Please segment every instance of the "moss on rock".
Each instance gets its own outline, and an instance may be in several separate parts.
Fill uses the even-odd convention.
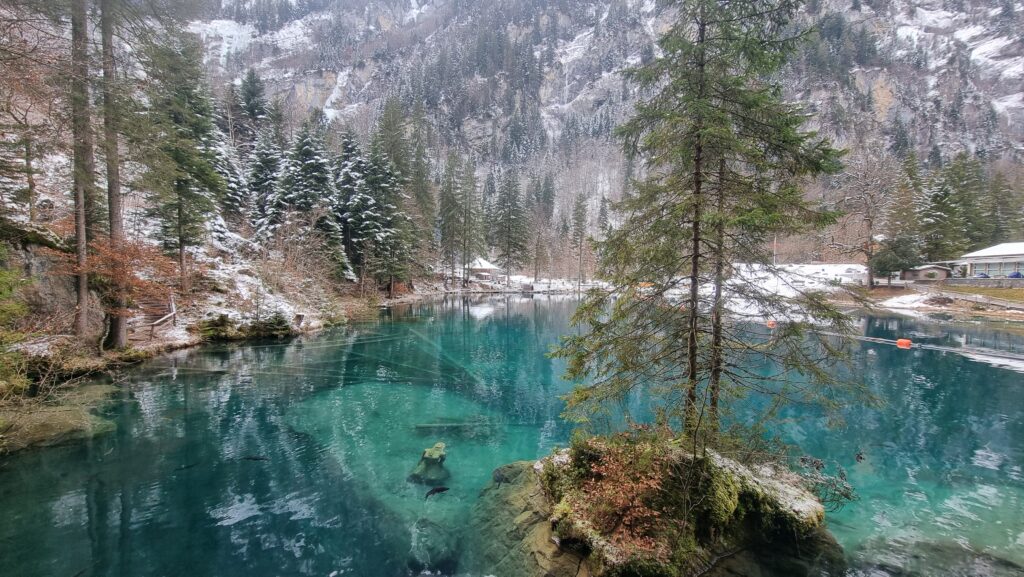
[[[467,548],[479,554],[467,569],[516,577],[573,574],[616,577],[683,577],[688,575],[770,577],[841,574],[846,564],[842,550],[823,527],[824,509],[796,475],[771,467],[748,467],[713,453],[696,458],[672,443],[657,448],[645,437],[635,455],[629,452],[632,440],[575,441],[572,448],[536,463],[532,468],[518,463],[499,470],[502,478],[515,479],[504,486],[491,485],[481,494],[468,535],[477,542]],[[615,472],[615,466],[648,468],[647,475]],[[647,519],[622,514],[623,509],[651,516]],[[638,530],[634,534],[622,536],[623,523]],[[651,467],[658,478],[652,482]]]

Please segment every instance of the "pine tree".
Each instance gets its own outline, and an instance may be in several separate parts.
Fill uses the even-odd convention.
[[[577,194],[574,199],[572,213],[572,239],[573,247],[577,257],[577,290],[581,291],[581,286],[584,280],[583,268],[584,252],[584,247],[587,235],[587,225],[588,217],[586,199],[582,194]]]
[[[610,228],[609,203],[607,196],[602,195],[600,199],[599,206],[598,219],[597,221],[599,229],[605,235]]]
[[[772,81],[797,45],[796,37],[786,37],[800,2],[783,0],[725,3],[714,0],[679,1],[677,20],[659,42],[663,55],[626,75],[652,95],[637,106],[635,115],[619,130],[629,149],[636,150],[648,165],[647,178],[621,204],[623,220],[598,246],[602,275],[613,287],[592,290],[574,318],[585,334],[568,337],[558,354],[570,359],[568,378],[588,381],[569,397],[568,412],[583,419],[625,399],[640,387],[660,400],[659,423],[684,433],[689,451],[717,445],[721,413],[746,391],[767,394],[766,406],[788,397],[793,382],[812,382],[799,390],[803,400],[827,402],[836,378],[817,359],[842,357],[830,342],[806,332],[816,322],[841,332],[849,325],[847,319],[828,303],[816,298],[787,299],[763,290],[764,274],[773,274],[770,243],[775,234],[793,234],[830,224],[836,217],[808,203],[799,187],[800,177],[838,170],[839,153],[815,133],[801,129],[807,119],[803,109],[782,99],[782,88]],[[726,305],[737,298],[753,303],[759,316],[790,318],[786,327],[757,349],[760,357],[787,370],[783,379],[762,379],[745,371],[751,336],[741,318],[732,321]],[[736,262],[751,263],[751,272],[729,275]],[[788,313],[800,309],[799,320]]]
[[[332,169],[323,141],[323,136],[320,128],[315,120],[307,120],[301,127],[295,139],[285,167],[282,183],[285,196],[285,203],[290,208],[304,213],[326,205],[334,195]]]
[[[459,169],[459,161],[455,153],[450,153],[446,161],[439,192],[438,213],[438,223],[441,257],[449,272],[450,278],[454,279],[456,264],[462,245],[461,231],[462,227],[462,208],[460,204],[462,179]],[[447,286],[449,276],[445,275],[445,285]]]
[[[341,152],[335,167],[335,199],[333,206],[338,221],[342,224],[344,241],[348,253],[355,264],[362,265],[363,244],[377,237],[382,227],[381,221],[382,213],[374,197],[370,195],[366,179],[368,168],[368,163],[353,135],[347,131],[341,137]]]
[[[222,213],[228,221],[238,222],[250,213],[250,198],[248,189],[234,149],[230,144],[227,135],[215,126],[213,136],[206,145],[207,152],[213,160],[213,168],[219,174],[225,185],[224,192],[219,200]]]
[[[239,93],[242,109],[248,121],[250,127],[254,128],[258,127],[260,122],[267,116],[268,108],[265,92],[265,86],[263,81],[255,70],[250,68],[243,79],[240,86]]]
[[[437,217],[437,208],[430,179],[430,165],[427,153],[427,129],[422,110],[417,110],[412,139],[412,147],[413,151],[409,171],[409,190],[416,208],[416,225],[420,232],[421,258],[428,258],[434,243],[434,224]]]
[[[396,282],[410,278],[413,266],[413,235],[411,218],[401,208],[403,197],[401,175],[385,152],[378,146],[372,145],[370,154],[366,182],[369,193],[375,200],[381,214],[375,215],[379,220],[380,230],[372,240],[375,262],[372,272],[379,282],[386,282],[389,294],[393,296]]]
[[[958,217],[958,222],[961,227],[960,231],[950,231],[957,235],[962,235],[966,240],[966,249],[978,249],[987,246],[993,234],[992,229],[994,223],[984,217],[985,177],[982,165],[979,160],[965,153],[960,153],[946,166],[942,169],[942,178],[949,189]]]
[[[482,206],[484,221],[482,228],[482,234],[485,245],[487,249],[494,248],[497,244],[497,229],[494,223],[496,222],[496,210],[498,194],[496,176],[493,168],[488,172],[484,185],[482,193]]]
[[[161,239],[166,248],[177,252],[182,287],[187,291],[190,287],[187,259],[188,247],[197,245],[205,235],[208,216],[215,208],[215,199],[224,192],[224,183],[213,166],[215,162],[210,145],[215,135],[214,113],[211,101],[204,89],[202,67],[202,47],[193,38],[171,36],[164,42],[147,46],[147,74],[151,81],[147,119],[152,129],[152,135],[148,140],[153,147],[145,157],[148,163],[145,181],[153,197],[153,214],[161,221]]]
[[[515,171],[510,169],[505,172],[494,204],[494,215],[495,239],[497,250],[497,264],[504,269],[509,283],[512,271],[523,265],[528,257],[528,242],[529,234],[528,219],[520,189],[518,176]]]
[[[955,194],[942,173],[935,173],[924,187],[923,202],[918,218],[920,225],[919,235],[922,247],[922,255],[926,261],[946,260],[960,256],[969,245],[962,213]]]
[[[257,238],[265,240],[271,237],[283,221],[286,205],[281,180],[284,163],[282,152],[271,129],[265,128],[258,133],[253,152],[247,182],[248,197],[253,201],[250,219],[257,233]]]
[[[1013,236],[1016,232],[1016,224],[1021,208],[1004,175],[997,171],[988,183],[985,192],[982,218],[990,224],[989,237],[984,243],[986,246],[1011,241]]]
[[[918,217],[923,191],[923,184],[916,155],[912,151],[902,160],[899,178],[894,195],[889,203],[885,219],[885,237],[890,238],[906,237],[914,239],[918,237],[919,228]]]
[[[472,161],[467,160],[463,166],[459,200],[462,213],[460,234],[462,242],[461,250],[463,287],[468,286],[469,274],[468,268],[473,259],[482,252],[483,245],[482,230],[482,215],[480,199],[477,189],[476,168]]]

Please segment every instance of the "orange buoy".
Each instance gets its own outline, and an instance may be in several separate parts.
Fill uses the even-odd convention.
[[[896,346],[900,349],[912,349],[912,343],[911,339],[901,338],[896,341]]]
[[[774,320],[768,320],[766,323],[767,328],[771,329],[775,329],[777,326],[777,322]]]

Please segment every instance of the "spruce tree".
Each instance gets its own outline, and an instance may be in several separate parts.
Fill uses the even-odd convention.
[[[250,198],[245,179],[236,156],[235,149],[231,145],[227,135],[215,126],[212,137],[206,144],[207,152],[213,160],[214,170],[218,173],[225,184],[223,195],[219,199],[222,213],[229,222],[238,222],[248,215],[250,208]]]
[[[527,213],[521,193],[518,176],[514,169],[505,172],[495,200],[493,225],[495,232],[495,241],[497,252],[497,264],[504,269],[509,284],[512,271],[523,265],[528,257],[528,246],[529,230]]]
[[[815,294],[786,298],[763,290],[765,277],[780,274],[772,268],[771,239],[777,234],[793,234],[834,222],[834,216],[807,202],[799,186],[803,177],[838,170],[838,153],[821,137],[802,128],[808,117],[799,106],[783,100],[777,74],[795,47],[796,37],[787,37],[800,2],[783,0],[724,3],[717,0],[685,0],[678,3],[678,18],[659,43],[663,55],[627,74],[649,97],[637,106],[635,115],[619,130],[629,150],[635,150],[648,166],[648,177],[620,205],[623,222],[599,243],[600,273],[612,286],[591,291],[573,319],[585,334],[567,338],[558,354],[569,359],[568,377],[585,381],[568,399],[568,413],[583,420],[620,402],[642,387],[659,401],[659,422],[685,435],[687,448],[696,452],[718,444],[721,413],[743,394],[767,394],[766,406],[798,394],[802,400],[829,402],[836,377],[822,360],[839,354],[832,342],[809,331],[817,323],[839,332],[848,326],[847,318]],[[760,359],[786,368],[785,379],[762,378],[743,369],[754,337],[742,314],[726,306],[737,301],[747,302],[759,317],[787,319],[785,325],[757,348]],[[746,263],[743,271],[733,274],[734,263]]]
[[[309,212],[319,207],[325,206],[334,195],[333,173],[324,143],[322,131],[315,120],[307,120],[302,125],[295,139],[286,164],[282,182],[286,204],[289,208],[302,212]]]
[[[577,290],[581,291],[581,286],[584,281],[583,269],[584,251],[587,234],[587,227],[588,217],[586,199],[583,194],[577,194],[574,199],[572,213],[572,240],[573,248],[577,258]]]
[[[260,121],[264,119],[268,112],[268,106],[265,93],[265,86],[263,81],[255,70],[250,68],[247,72],[241,83],[239,90],[239,96],[242,108],[250,126],[255,127],[259,126]]]
[[[151,81],[148,93],[149,107],[146,113],[152,132],[148,140],[152,147],[145,157],[148,165],[145,182],[152,195],[153,213],[161,222],[161,240],[167,249],[176,251],[183,289],[190,289],[187,261],[188,247],[198,245],[204,236],[209,215],[216,208],[215,199],[223,193],[225,183],[214,168],[215,160],[210,144],[215,138],[214,110],[203,83],[202,48],[192,37],[171,35],[162,42],[147,46],[147,74]]]
[[[958,257],[965,252],[969,245],[969,240],[966,235],[966,225],[954,191],[942,173],[932,174],[932,176],[924,188],[923,196],[924,200],[918,215],[919,231],[923,257],[927,261],[945,260]]]
[[[258,133],[253,152],[247,182],[248,194],[253,203],[250,219],[257,233],[257,238],[265,240],[270,238],[283,221],[286,205],[281,180],[284,163],[281,150],[271,129],[265,128]]]
[[[495,247],[497,243],[497,229],[495,225],[496,220],[496,209],[498,193],[497,188],[497,180],[493,167],[488,173],[484,183],[481,200],[484,222],[482,228],[482,236],[487,249]]]
[[[373,227],[372,236],[363,240],[371,243],[373,254],[373,266],[368,271],[380,282],[385,282],[392,296],[397,281],[407,280],[413,272],[413,235],[411,218],[403,211],[400,203],[404,200],[403,186],[400,173],[376,141],[371,147],[365,182],[367,193],[373,200],[374,208],[360,215]]]
[[[902,237],[916,239],[919,231],[918,209],[923,193],[923,184],[916,155],[912,151],[903,159],[896,188],[893,197],[889,203],[885,219],[886,223],[885,233],[888,238],[895,238]]]
[[[439,192],[438,213],[438,224],[441,258],[449,273],[445,275],[445,286],[447,286],[449,276],[454,279],[456,264],[462,245],[461,233],[462,225],[462,209],[460,205],[461,193],[461,175],[459,169],[459,160],[454,153],[450,153],[446,161]]]
[[[480,198],[477,189],[476,168],[472,160],[467,160],[463,166],[459,200],[461,211],[461,220],[460,233],[462,245],[461,250],[463,287],[468,286],[469,274],[469,266],[473,259],[482,252],[483,245],[482,214]]]

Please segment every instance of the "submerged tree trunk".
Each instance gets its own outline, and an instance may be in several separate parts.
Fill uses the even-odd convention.
[[[118,131],[116,97],[114,87],[116,81],[115,74],[113,46],[115,0],[101,0],[101,21],[103,80],[104,140],[104,150],[106,165],[110,245],[116,255],[125,240],[121,199],[120,174],[120,163],[118,145]],[[111,319],[109,343],[112,348],[121,349],[128,345],[126,310],[128,306],[124,278],[117,278],[115,282],[113,299],[115,311]],[[120,271],[122,276],[132,271]]]
[[[86,0],[71,0],[71,15],[72,42],[71,49],[71,92],[73,151],[73,173],[75,216],[77,283],[76,308],[74,328],[76,335],[83,336],[87,333],[88,305],[88,230],[89,202],[93,199],[94,173],[93,141],[90,124],[88,70],[88,41]]]

